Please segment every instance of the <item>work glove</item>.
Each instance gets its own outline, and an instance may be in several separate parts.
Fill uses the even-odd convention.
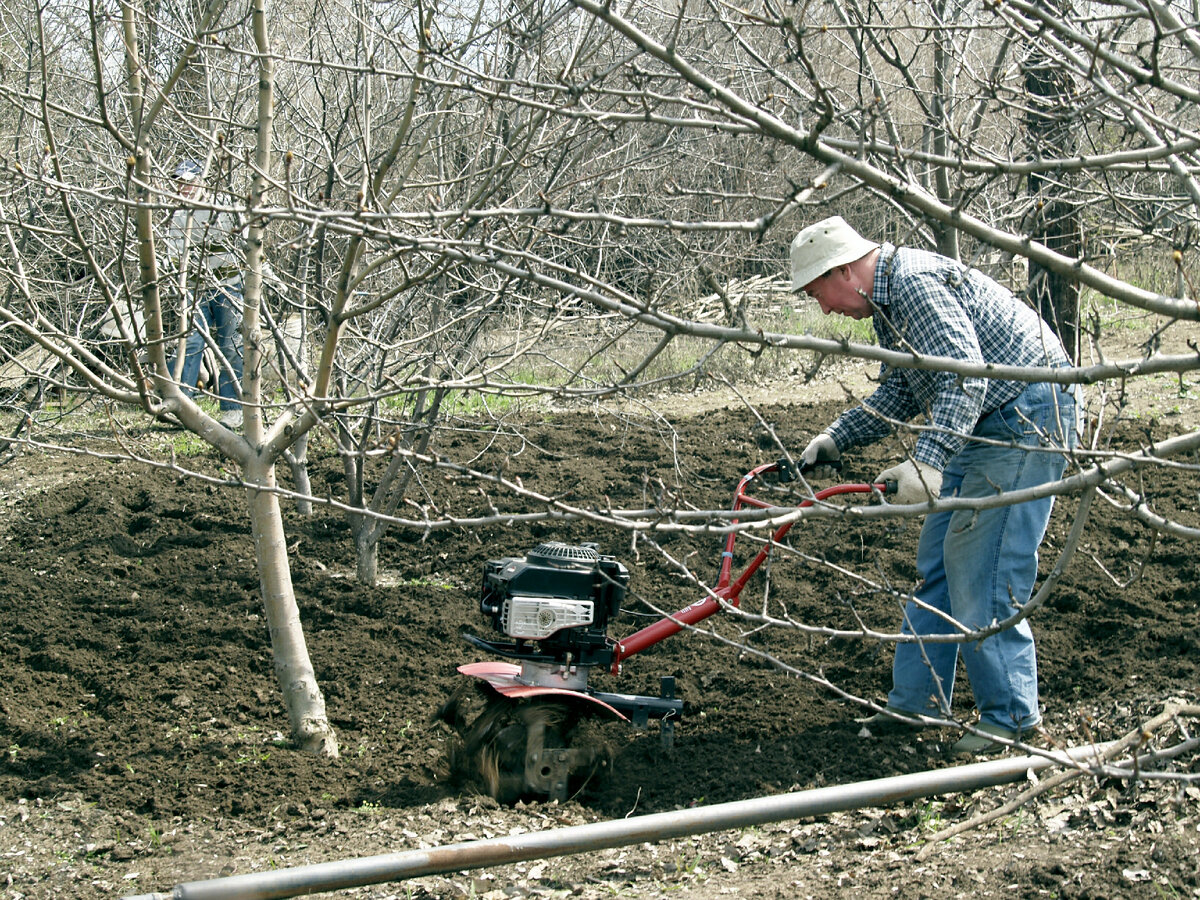
[[[875,479],[875,484],[894,480],[897,490],[889,496],[889,502],[900,505],[927,502],[939,498],[942,479],[942,473],[931,466],[915,460],[910,460],[881,472]]]
[[[840,457],[840,453],[833,439],[827,433],[822,433],[809,442],[801,454],[802,468],[812,468],[821,464],[836,462]]]

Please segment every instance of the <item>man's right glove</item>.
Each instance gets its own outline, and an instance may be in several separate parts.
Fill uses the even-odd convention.
[[[840,459],[840,453],[835,442],[829,434],[822,433],[809,442],[801,454],[801,461],[804,468],[811,468],[826,463],[833,463]]]
[[[915,460],[909,460],[879,474],[875,479],[875,483],[895,481],[897,486],[895,491],[888,499],[892,504],[912,504],[935,500],[939,497],[942,480],[942,474],[936,468]]]

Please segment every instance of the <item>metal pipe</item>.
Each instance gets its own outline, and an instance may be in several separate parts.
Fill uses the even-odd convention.
[[[157,893],[129,896],[124,900],[269,900],[572,854],[809,817],[863,807],[880,806],[945,792],[969,791],[1020,780],[1030,772],[1061,764],[1072,765],[1098,755],[1107,745],[1071,749],[1064,754],[1011,757],[961,766],[702,807],[436,847],[179,884],[169,894]]]

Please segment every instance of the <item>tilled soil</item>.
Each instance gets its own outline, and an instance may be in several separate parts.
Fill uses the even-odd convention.
[[[890,650],[877,642],[719,616],[628,661],[621,677],[597,676],[600,690],[657,694],[660,676],[673,676],[687,709],[669,749],[655,728],[605,727],[614,765],[564,804],[531,801],[507,808],[441,776],[450,732],[430,717],[461,681],[455,666],[482,658],[461,634],[489,634],[475,602],[485,561],[523,554],[542,540],[595,541],[631,569],[630,592],[613,634],[625,635],[648,622],[651,608],[675,610],[704,595],[691,576],[712,583],[723,544],[720,535],[663,533],[641,538],[589,521],[521,523],[420,532],[394,528],[383,541],[379,587],[356,584],[349,530],[341,515],[320,504],[312,518],[288,512],[289,551],[309,647],[342,748],[339,760],[318,760],[292,750],[273,668],[242,494],[166,470],[86,456],[24,456],[0,468],[5,510],[0,533],[0,897],[114,897],[166,890],[184,882],[668,811],[953,766],[951,729],[887,737],[863,729],[847,694],[881,702],[890,683]],[[1046,792],[1012,813],[920,854],[932,834],[1002,803],[1028,783],[750,828],[357,889],[370,897],[657,896],[834,897],[852,890],[864,896],[1200,897],[1200,790],[1193,782],[1085,779]],[[1120,737],[1176,700],[1195,704],[1200,676],[1200,571],[1193,543],[1152,534],[1110,503],[1098,502],[1078,555],[1036,621],[1047,732],[1036,742],[1070,746]],[[726,508],[739,475],[779,454],[761,420],[743,408],[668,419],[641,413],[560,412],[542,421],[449,430],[436,443],[442,456],[585,508]],[[918,520],[859,521],[845,517],[804,519],[741,597],[745,610],[822,628],[896,630],[898,592],[912,588]],[[433,517],[537,510],[535,503],[442,471],[424,473],[417,503]],[[1194,528],[1200,525],[1195,467],[1157,470],[1146,490],[1156,511]],[[761,417],[793,449],[838,412],[839,403],[762,406]],[[841,480],[864,481],[897,456],[897,446],[881,445],[849,460]],[[1055,563],[1078,504],[1060,501],[1042,554],[1043,572]],[[338,497],[342,473],[313,447],[313,493]],[[1170,434],[1177,424],[1164,420],[1126,426],[1119,437],[1129,449]],[[1162,766],[1195,779],[1200,763],[1194,750]],[[955,714],[970,721],[970,690],[964,679],[955,700]],[[1148,747],[1173,743],[1180,732],[1174,724],[1147,738]],[[217,458],[201,455],[186,465],[216,473]],[[738,542],[739,565],[753,549],[748,535]]]

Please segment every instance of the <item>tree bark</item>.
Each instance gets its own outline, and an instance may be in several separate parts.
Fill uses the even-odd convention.
[[[1024,70],[1025,86],[1029,101],[1026,123],[1031,157],[1035,159],[1045,156],[1067,158],[1075,154],[1077,142],[1074,125],[1071,76],[1060,64],[1039,50],[1027,57]],[[1049,176],[1038,174],[1029,176],[1028,190],[1033,202],[1029,232],[1031,238],[1053,251],[1069,257],[1079,258],[1084,247],[1079,212],[1071,197],[1071,185],[1065,172]],[[1079,358],[1079,309],[1080,285],[1077,280],[1042,267],[1030,260],[1027,299],[1058,335],[1070,359],[1075,363]],[[1061,14],[1064,0],[1047,0],[1047,7]]]
[[[273,464],[250,465],[245,472],[252,529],[264,608],[269,627],[275,669],[288,713],[292,739],[302,749],[322,756],[337,757],[339,753],[337,737],[327,718],[324,700],[309,657],[294,592],[279,500],[275,490],[275,469]]]
[[[285,458],[288,464],[292,477],[296,499],[296,509],[299,514],[307,517],[313,515],[313,510],[311,481],[309,475],[307,455],[308,434],[304,433],[296,442],[290,450],[285,453]]]
[[[376,530],[368,526],[355,532],[356,566],[356,577],[359,584],[370,587],[376,586],[378,575],[378,537]]]

